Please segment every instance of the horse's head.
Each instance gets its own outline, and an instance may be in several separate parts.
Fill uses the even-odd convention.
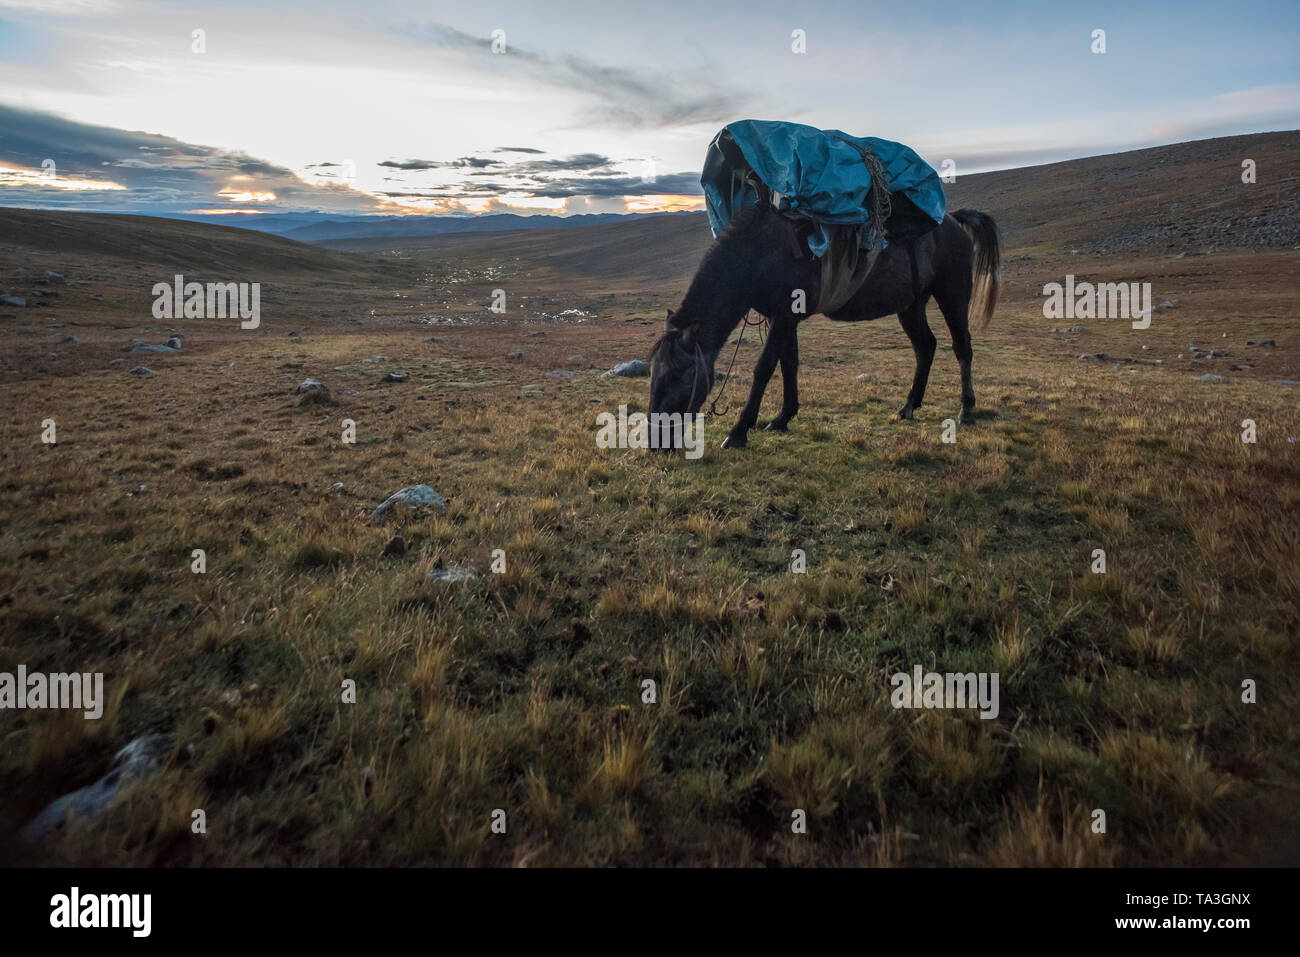
[[[712,389],[714,378],[712,363],[698,339],[699,325],[675,325],[673,312],[669,311],[665,333],[656,343],[651,354],[650,413],[695,413],[700,410]]]

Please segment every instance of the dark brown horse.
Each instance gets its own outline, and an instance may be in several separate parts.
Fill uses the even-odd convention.
[[[756,422],[765,387],[779,362],[784,386],[782,409],[765,428],[783,432],[798,409],[797,371],[798,367],[797,324],[816,312],[821,283],[819,261],[801,252],[799,226],[768,204],[750,205],[735,217],[704,258],[679,309],[669,313],[666,330],[652,350],[650,413],[695,413],[703,406],[715,382],[714,364],[729,336],[751,309],[772,321],[770,333],[757,363],[748,401],[722,447],[742,448]],[[997,302],[1000,243],[995,222],[982,212],[964,209],[945,216],[941,225],[910,241],[891,242],[879,255],[860,289],[828,318],[837,321],[865,321],[896,313],[915,350],[916,368],[912,388],[898,416],[908,420],[921,405],[937,343],[924,314],[928,299],[935,298],[948,326],[962,375],[962,424],[973,424],[975,399],[971,381],[970,319],[986,325]]]

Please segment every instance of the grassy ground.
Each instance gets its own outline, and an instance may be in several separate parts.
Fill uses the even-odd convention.
[[[955,361],[942,350],[916,422],[893,420],[911,379],[912,353],[895,322],[850,329],[813,319],[801,336],[803,406],[788,435],[756,434],[742,454],[715,448],[737,411],[707,424],[709,451],[697,462],[595,448],[596,413],[646,406],[646,380],[599,380],[593,371],[646,352],[657,326],[628,318],[584,324],[450,330],[322,325],[295,343],[269,327],[256,337],[195,323],[182,356],[150,361],[160,375],[136,380],[88,343],[84,365],[4,381],[0,670],[105,671],[109,705],[101,722],[55,712],[0,713],[0,850],[13,861],[125,865],[614,864],[1150,865],[1262,862],[1293,855],[1296,823],[1300,506],[1296,389],[1271,384],[1297,355],[1286,280],[1271,259],[1248,290],[1223,288],[1240,264],[1166,260],[1166,286],[1203,302],[1160,313],[1146,336],[1098,321],[1074,340],[1046,333],[1032,278],[1078,266],[1011,263],[1006,304],[975,345],[979,423],[944,445],[940,424],[959,410]],[[116,747],[149,730],[176,736],[170,765],[106,813],[32,849],[14,845],[14,831],[54,797],[97,778]],[[888,677],[919,663],[927,670],[1000,673],[1001,714],[893,710]],[[367,516],[391,491],[420,481],[437,488],[450,508],[377,526]],[[1210,366],[1175,357],[1192,336],[1255,366],[1214,385],[1195,381]],[[336,404],[300,406],[291,389],[308,374],[330,384]],[[452,586],[424,580],[436,563],[474,565],[478,578]],[[1078,361],[1079,351],[1164,360],[1161,366]],[[1246,350],[1246,335],[1274,335],[1278,350]],[[40,422],[57,420],[58,445],[40,445]],[[192,809],[206,810],[208,835],[190,833]],[[1257,421],[1258,443],[1242,444],[1240,421]],[[1258,682],[1258,704],[1241,703],[1242,680]],[[390,367],[413,373],[404,385],[379,382]],[[791,833],[791,810],[807,811],[807,834]],[[207,574],[190,572],[192,549],[206,550]],[[343,418],[357,422],[356,445],[340,442]],[[506,550],[506,573],[489,573],[493,549]],[[807,552],[807,573],[790,572],[792,550]],[[493,809],[506,811],[508,833],[491,833]],[[1106,810],[1107,833],[1091,832],[1092,810]],[[1091,572],[1095,548],[1107,552],[1107,574]],[[357,703],[341,702],[343,680],[356,681]],[[644,680],[656,681],[657,703],[642,703]],[[396,535],[405,553],[380,557]],[[743,347],[742,376],[757,354]]]

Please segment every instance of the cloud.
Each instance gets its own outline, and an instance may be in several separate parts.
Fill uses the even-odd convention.
[[[56,16],[103,16],[122,12],[122,5],[111,0],[0,0],[0,10],[10,10]]]
[[[488,57],[513,69],[519,78],[583,94],[595,102],[583,119],[592,125],[628,129],[656,129],[683,125],[724,122],[744,112],[752,97],[730,86],[713,72],[663,73],[608,66],[571,54],[551,55],[528,51],[507,43],[504,53],[492,53],[492,40],[476,37],[443,24],[429,24],[415,31],[416,37],[443,49],[468,55]]]
[[[197,205],[237,209],[274,200],[279,211],[322,210],[365,212],[383,209],[382,201],[342,184],[308,184],[289,169],[238,152],[187,143],[161,135],[79,123],[55,115],[0,105],[0,164],[39,171],[51,159],[58,179],[114,184],[122,188],[77,189],[56,188],[45,182],[12,182],[8,178],[0,188],[0,204],[153,213],[179,212]]]
[[[466,156],[450,161],[440,161],[416,159],[410,159],[403,161],[385,161],[378,163],[381,167],[398,169],[408,171],[424,171],[436,169],[461,169],[465,168],[478,169],[503,165],[503,161],[471,156]]]
[[[464,182],[420,190],[412,189],[387,191],[381,194],[392,199],[468,199],[486,196],[500,196],[507,202],[511,199],[563,199],[589,197],[594,199],[668,195],[691,196],[702,195],[698,174],[690,171],[648,178],[626,175],[560,177],[510,180],[505,178],[491,182]]]
[[[505,152],[510,153],[533,154],[544,154],[545,150],[525,147],[498,147],[492,152],[500,153]]]

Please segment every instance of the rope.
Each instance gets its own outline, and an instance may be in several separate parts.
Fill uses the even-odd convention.
[[[763,341],[763,329],[770,325],[770,320],[760,315],[754,319],[750,318],[752,314],[752,309],[744,319],[726,372],[716,395],[709,404],[706,416],[711,417],[724,415],[731,409],[729,404],[719,411],[717,405],[721,400],[731,377],[731,373],[739,348],[743,341],[745,327],[752,326],[760,327],[759,331],[760,341]],[[694,390],[691,397],[693,402]]]

